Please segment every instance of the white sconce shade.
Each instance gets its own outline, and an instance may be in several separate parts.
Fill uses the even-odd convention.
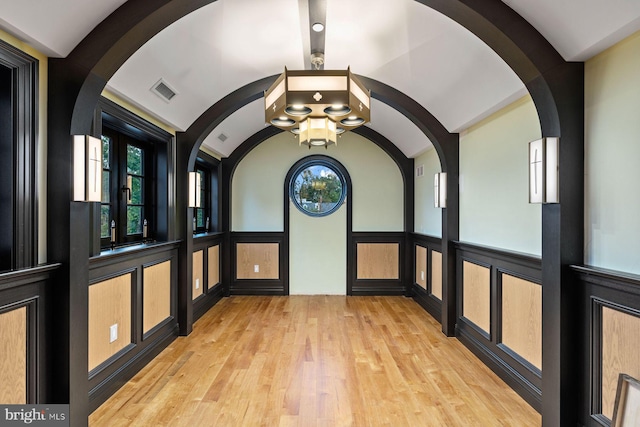
[[[189,194],[188,207],[195,208],[201,208],[201,199],[200,195],[201,191],[200,182],[200,175],[196,172],[189,172]]]
[[[73,201],[100,202],[102,195],[102,143],[101,139],[86,135],[74,135],[73,139],[74,149],[73,166],[74,170],[74,174]]]
[[[529,143],[529,203],[559,203],[559,138],[555,137],[549,137],[534,141]]]
[[[437,208],[446,208],[447,194],[447,174],[443,172],[441,173],[436,173],[434,176],[434,206]]]

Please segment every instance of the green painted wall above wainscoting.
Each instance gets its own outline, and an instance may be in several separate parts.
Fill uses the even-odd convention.
[[[460,241],[541,256],[542,235],[541,230],[541,205],[528,203],[528,142],[541,138],[541,131],[537,113],[531,97],[526,96],[506,107],[460,134]]]
[[[284,181],[287,173],[296,161],[306,156],[319,154],[333,157],[343,164],[351,176],[353,188],[346,197],[353,197],[353,231],[403,231],[403,220],[404,204],[402,176],[395,162],[381,149],[375,143],[349,131],[339,139],[337,146],[331,146],[327,149],[300,147],[293,135],[286,133],[279,134],[263,142],[248,154],[239,164],[235,172],[232,183],[232,231],[283,231]]]

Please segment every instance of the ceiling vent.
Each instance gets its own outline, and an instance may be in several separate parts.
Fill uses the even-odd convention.
[[[424,175],[424,165],[420,165],[416,167],[416,177],[420,177]]]
[[[177,92],[173,89],[162,79],[161,79],[151,87],[151,91],[157,95],[166,102],[170,102],[173,97],[177,95]]]
[[[224,133],[222,133],[217,137],[221,142],[225,142],[228,138]]]

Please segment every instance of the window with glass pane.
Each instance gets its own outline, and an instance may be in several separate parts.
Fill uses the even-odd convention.
[[[194,213],[196,220],[196,232],[205,232],[209,231],[207,228],[206,220],[208,216],[209,196],[208,198],[209,187],[208,183],[209,179],[209,174],[207,170],[200,168],[196,165],[196,171],[198,174],[200,182],[200,192],[201,207],[194,209]]]
[[[126,229],[127,235],[131,235],[142,234],[142,230],[144,217],[144,163],[143,150],[139,147],[127,144],[127,182],[126,186],[127,190],[126,225]]]
[[[146,218],[148,225],[148,238],[152,238],[153,222],[154,218],[150,216],[153,212],[149,207],[153,204],[151,184],[153,173],[152,163],[147,159],[153,154],[153,146],[109,127],[104,126],[103,131],[103,191],[101,209],[101,224],[100,231],[102,247],[107,247],[111,245],[111,223],[115,223],[115,245],[138,242],[143,240],[143,225]]]
[[[100,233],[101,239],[108,239],[110,236],[110,231],[111,213],[112,209],[111,204],[110,190],[111,178],[110,180],[111,172],[111,148],[112,140],[110,137],[102,135],[102,157],[103,161],[102,182],[101,214],[101,231]]]

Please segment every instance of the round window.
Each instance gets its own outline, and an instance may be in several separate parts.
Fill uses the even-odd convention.
[[[316,159],[303,162],[293,173],[290,185],[290,196],[297,208],[307,215],[314,216],[325,216],[330,214],[339,209],[346,197],[346,186],[344,178],[337,167],[327,160],[320,160]]]

